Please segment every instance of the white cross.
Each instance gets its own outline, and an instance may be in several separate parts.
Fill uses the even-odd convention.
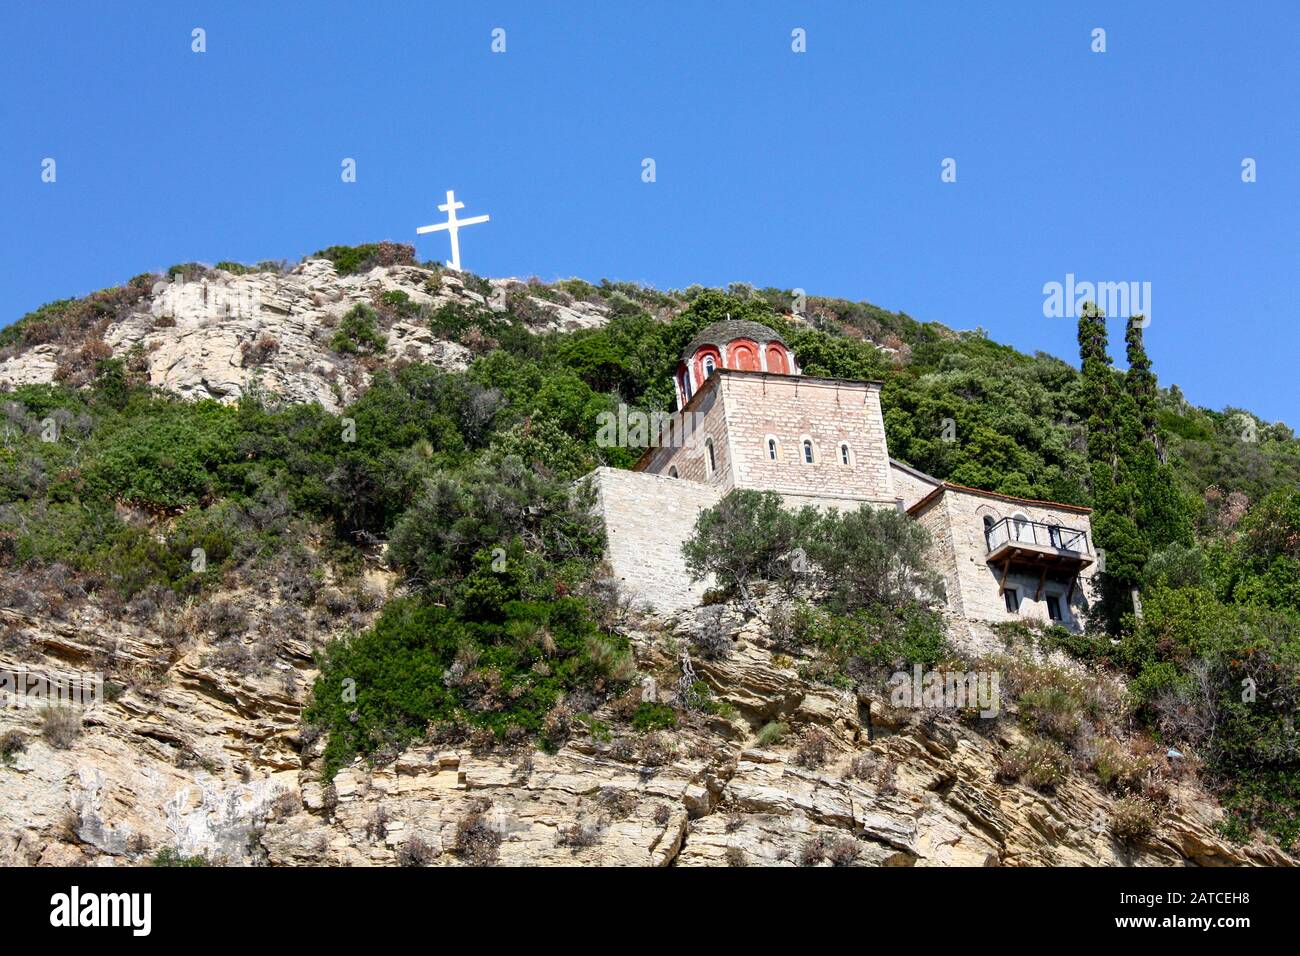
[[[447,203],[438,205],[438,210],[448,213],[448,221],[444,223],[419,227],[417,229],[417,236],[446,229],[450,235],[452,257],[448,265],[455,271],[461,271],[459,250],[458,231],[460,227],[489,221],[489,216],[485,215],[462,219],[456,217],[456,210],[464,208],[464,204],[455,200],[453,190],[447,190]]]

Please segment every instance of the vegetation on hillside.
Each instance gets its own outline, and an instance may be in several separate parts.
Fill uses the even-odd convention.
[[[723,592],[734,592],[749,604],[756,584],[779,584],[793,602],[770,623],[779,643],[788,650],[816,650],[805,676],[844,688],[881,684],[887,674],[914,663],[933,666],[949,652],[938,610],[943,586],[925,559],[930,537],[923,527],[900,512],[864,506],[855,511],[819,511],[809,505],[796,512],[785,508],[778,493],[737,489],[698,516],[692,537],[682,547],[687,566],[696,581],[711,575]]]
[[[812,297],[794,317],[789,292],[738,287],[663,293],[624,283],[535,283],[508,297],[506,313],[451,307],[430,313],[391,293],[338,326],[334,348],[363,357],[373,371],[371,386],[341,414],[249,396],[235,406],[188,402],[145,388],[133,358],[112,359],[101,341],[106,325],[137,306],[157,276],[140,276],[120,288],[46,306],[0,332],[0,355],[47,342],[69,346],[56,385],[20,387],[0,398],[0,554],[14,602],[98,600],[127,606],[206,596],[229,574],[278,581],[295,600],[312,601],[327,573],[352,576],[383,544],[400,586],[376,621],[326,649],[309,719],[327,734],[330,772],[359,754],[380,759],[421,735],[482,735],[559,743],[571,718],[590,710],[633,677],[597,575],[602,541],[573,482],[597,464],[630,465],[641,449],[599,447],[597,416],[622,404],[648,412],[672,408],[672,373],[684,346],[706,324],[727,317],[765,322],[782,333],[809,374],[883,381],[886,426],[893,455],[938,477],[1007,493],[1095,506],[1097,539],[1108,553],[1106,633],[1061,640],[1072,652],[1130,676],[1132,714],[1162,741],[1197,752],[1233,812],[1232,832],[1263,825],[1288,843],[1296,839],[1300,795],[1293,716],[1300,671],[1300,446],[1290,429],[1231,408],[1217,413],[1189,406],[1177,389],[1158,387],[1136,322],[1127,324],[1128,372],[1111,367],[1103,317],[1089,311],[1080,325],[1082,369],[867,305]],[[772,504],[760,499],[722,505],[696,560],[743,594],[759,579],[782,580],[795,539],[832,598],[783,624],[792,641],[816,642],[826,663],[818,679],[847,682],[861,662],[936,661],[946,652],[932,612],[856,571],[882,561],[876,542],[891,541],[889,555],[913,553],[906,531],[868,513],[816,520],[796,514],[745,549],[715,547]],[[465,373],[386,363],[375,314],[420,323],[469,347],[476,359]],[[566,333],[530,334],[531,298],[598,301],[612,316],[606,327]],[[379,244],[323,250],[344,273],[414,261],[400,246]]]

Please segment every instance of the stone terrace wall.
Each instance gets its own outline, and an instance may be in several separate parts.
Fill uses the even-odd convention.
[[[607,529],[606,558],[623,594],[640,607],[651,607],[664,614],[696,606],[711,581],[691,583],[680,548],[689,537],[700,512],[716,504],[722,496],[718,488],[699,482],[648,473],[601,467],[589,476],[598,494],[598,507]]]
[[[958,558],[953,540],[951,520],[945,494],[915,516],[916,520],[929,532],[931,539],[928,557],[929,568],[943,577],[948,608],[955,617],[960,619],[964,616],[962,584],[958,574],[957,564]]]

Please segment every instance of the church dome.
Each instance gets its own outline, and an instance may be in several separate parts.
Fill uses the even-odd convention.
[[[685,348],[681,357],[685,361],[696,353],[701,346],[710,345],[721,347],[735,340],[746,339],[757,342],[781,341],[779,335],[772,329],[760,323],[746,320],[733,320],[729,319],[712,323],[700,331]]]
[[[728,319],[707,325],[691,341],[683,351],[675,381],[679,407],[683,407],[716,369],[730,369],[786,375],[799,375],[792,353],[776,331],[758,322]]]

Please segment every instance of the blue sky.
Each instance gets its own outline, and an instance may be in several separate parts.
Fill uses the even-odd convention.
[[[462,232],[463,265],[481,274],[628,279],[668,288],[742,281],[868,301],[958,328],[985,327],[994,339],[1075,360],[1074,320],[1043,317],[1043,284],[1057,280],[1148,281],[1153,285],[1148,346],[1163,384],[1180,383],[1190,400],[1216,409],[1232,403],[1300,427],[1296,283],[1300,273],[1300,3],[1167,3],[603,2],[224,3],[41,3],[6,9],[0,79],[0,323],[49,300],[89,292],[176,262],[296,258],[327,245],[386,239],[415,242],[422,258],[447,258],[446,234],[415,238],[415,226],[434,222],[446,188],[491,222]],[[207,53],[190,52],[193,28],[206,29]],[[341,182],[340,162],[356,159],[357,183]],[[1258,182],[1241,182],[1243,158],[1256,159]],[[940,163],[957,160],[957,182],[940,182]],[[41,182],[43,158],[57,160],[57,182]],[[807,53],[791,52],[792,29],[806,30]],[[506,53],[490,52],[493,28],[506,30]],[[1106,29],[1106,53],[1091,52],[1093,28]],[[656,160],[657,182],[641,181],[644,157]],[[1112,352],[1122,358],[1121,323],[1112,323]]]

